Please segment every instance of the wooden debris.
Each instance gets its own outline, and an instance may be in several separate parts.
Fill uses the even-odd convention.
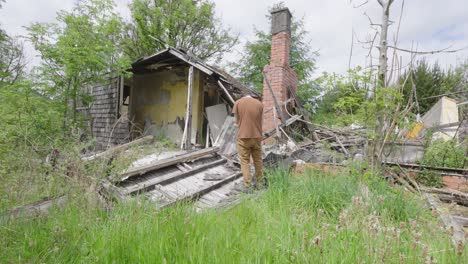
[[[388,162],[384,162],[383,164],[391,166],[400,166],[404,168],[409,168],[423,170],[423,169],[439,171],[457,173],[457,174],[468,175],[468,169],[459,168],[439,167],[422,165],[418,164],[404,163]]]
[[[132,176],[139,175],[143,174],[149,171],[155,170],[169,166],[179,163],[191,160],[211,154],[215,153],[220,149],[217,147],[213,147],[211,148],[204,149],[197,151],[191,152],[167,159],[158,161],[157,162],[128,171],[120,175],[121,180],[124,180]]]
[[[468,200],[468,193],[466,193],[450,189],[431,188],[422,187],[421,189],[426,192],[430,193],[443,194],[448,195],[459,198]]]
[[[238,128],[234,123],[235,121],[233,116],[227,116],[225,121],[220,131],[220,133],[214,145],[219,148],[218,154],[229,158],[238,152],[237,151],[236,147],[237,139],[236,140]]]
[[[218,84],[222,89],[224,93],[228,98],[230,102],[230,104],[231,102],[233,106],[235,102],[234,100],[224,85],[218,80]]]
[[[116,146],[105,151],[89,156],[82,157],[81,160],[86,161],[91,161],[100,158],[109,157],[117,153],[125,150],[129,148],[130,147],[148,142],[152,141],[155,138],[151,135],[149,135],[124,144]]]
[[[309,130],[312,134],[312,137],[313,141],[317,141],[320,140],[320,139],[315,130],[315,128],[313,124],[312,124],[307,111],[306,112],[302,104],[302,103],[296,93],[292,88],[293,87],[289,86],[287,87],[290,92],[291,95],[294,99],[303,117],[304,117],[305,121],[308,121],[308,123],[306,124]]]
[[[37,202],[23,206],[15,208],[7,212],[0,215],[0,223],[1,223],[9,219],[13,219],[21,217],[32,217],[40,215],[45,214],[54,206],[63,207],[68,200],[68,195],[63,195],[58,197],[54,198],[47,197]]]
[[[190,65],[188,76],[188,84],[187,103],[187,107],[185,119],[185,124],[182,142],[181,145],[181,149],[187,149],[187,150],[191,149],[191,144],[192,136],[191,132],[192,126],[192,119],[193,98],[193,93],[194,71],[194,67]]]
[[[459,242],[463,243],[465,242],[465,238],[464,233],[462,228],[457,221],[453,219],[453,217],[449,214],[443,211],[439,203],[438,198],[428,193],[424,193],[432,209],[436,211],[441,219],[443,223],[448,230],[453,230],[453,232],[451,240],[454,247],[457,248]]]
[[[191,170],[187,170],[174,175],[166,175],[159,177],[154,178],[144,182],[141,184],[137,184],[130,187],[125,188],[123,194],[128,196],[128,194],[133,195],[142,192],[146,192],[154,188],[155,185],[162,185],[170,183],[197,173],[219,165],[226,163],[226,160],[221,159],[195,168]]]
[[[210,192],[222,186],[239,178],[242,176],[242,172],[237,172],[233,174],[220,181],[201,189],[192,194],[183,197],[166,204],[165,204],[160,207],[167,207],[172,206],[178,203],[192,201],[197,199],[201,196]]]
[[[464,206],[468,207],[468,199],[463,198],[450,195],[446,194],[439,194],[439,199],[444,202],[451,203],[455,203]]]
[[[275,107],[278,112],[283,126],[285,125],[287,119],[286,116],[282,110],[282,109],[277,100],[276,96],[275,96],[268,79],[264,72],[262,72],[264,78],[270,93],[273,99]]]

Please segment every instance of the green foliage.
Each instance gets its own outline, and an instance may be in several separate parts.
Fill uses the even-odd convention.
[[[311,51],[310,43],[307,40],[308,33],[305,29],[303,20],[297,20],[293,18],[291,29],[291,41],[290,64],[293,69],[298,75],[299,86],[298,87],[298,94],[305,103],[313,96],[318,94],[313,82],[311,76],[315,67],[315,58],[318,54]],[[243,55],[238,62],[234,62],[230,67],[239,77],[242,82],[250,86],[262,94],[263,80],[263,67],[269,64],[270,60],[271,46],[271,34],[257,29],[255,29],[256,40],[246,43],[244,48]]]
[[[105,78],[110,73],[116,73],[123,72],[128,66],[129,62],[123,58],[119,50],[123,26],[121,19],[114,11],[114,4],[112,0],[86,0],[78,2],[71,12],[65,11],[59,11],[57,18],[58,23],[35,23],[28,27],[29,39],[41,56],[42,62],[41,66],[36,70],[37,74],[36,78],[43,83],[45,89],[49,92],[51,97],[58,100],[62,100],[64,107],[62,117],[66,122],[70,116],[74,124],[77,120],[76,107],[80,105],[82,99],[86,93],[84,88],[88,85],[92,85]],[[67,111],[71,108],[71,114]]]
[[[416,180],[426,186],[435,187],[443,187],[442,177],[441,177],[440,173],[434,172],[436,171],[427,170],[423,170],[419,173],[418,174]]]
[[[415,107],[413,110],[414,113],[426,113],[441,97],[434,97],[435,96],[453,92],[466,90],[467,88],[466,80],[463,79],[468,66],[467,62],[454,69],[450,69],[444,72],[436,62],[432,66],[423,59],[421,59],[416,64],[415,68],[411,71],[406,71],[399,80],[400,84],[404,84],[403,89],[403,94],[406,102],[409,99],[410,95],[414,93],[412,87],[414,81],[419,108]]]
[[[18,80],[24,74],[25,60],[23,49],[23,45],[18,40],[7,35],[4,31],[0,29],[0,85],[12,84]]]
[[[427,146],[421,163],[428,166],[448,167],[455,168],[468,168],[468,157],[466,154],[466,143],[459,143],[455,140],[451,140],[445,141],[441,139],[432,142]]]
[[[316,80],[321,88],[322,94],[321,98],[316,101],[316,110],[312,118],[317,122],[329,124],[349,125],[355,122],[363,124],[367,123],[371,118],[371,112],[367,110],[372,102],[367,99],[371,86],[371,80],[372,72],[366,72],[359,67],[349,70],[347,74],[343,75],[329,74],[325,73]]]
[[[202,59],[220,59],[224,53],[230,50],[237,43],[237,37],[230,34],[229,29],[224,29],[221,20],[215,16],[215,4],[206,0],[191,1],[193,0],[171,0],[163,1],[141,0],[134,0],[131,6],[131,11],[133,23],[126,26],[129,34],[126,40],[125,51],[128,56],[133,59],[152,54],[165,48],[167,45],[185,50]]]
[[[347,175],[330,176],[316,171],[309,171],[294,178],[284,171],[276,171],[270,178],[271,188],[253,197],[247,196],[235,207],[225,210],[213,210],[197,213],[188,204],[162,210],[158,209],[150,202],[136,200],[130,203],[118,204],[107,213],[95,205],[90,195],[86,196],[77,191],[70,194],[71,200],[64,210],[54,209],[49,216],[5,222],[0,230],[1,259],[6,262],[15,262],[19,259],[28,262],[92,263],[98,262],[137,263],[291,263],[354,263],[358,262],[375,263],[393,263],[402,259],[417,263],[424,263],[429,258],[440,263],[461,263],[468,253],[466,247],[457,254],[452,247],[449,234],[444,232],[420,200],[410,194],[390,188],[383,180],[374,179],[369,185],[369,192],[362,191],[362,183]]]

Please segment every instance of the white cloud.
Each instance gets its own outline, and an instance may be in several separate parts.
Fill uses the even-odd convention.
[[[348,66],[352,29],[356,35],[353,52],[352,65],[365,65],[367,52],[357,40],[363,40],[372,35],[368,20],[362,13],[366,12],[375,23],[379,22],[381,10],[376,0],[369,0],[368,4],[359,8],[352,8],[365,0],[353,0],[352,5],[349,0],[285,0],[285,5],[292,11],[294,16],[304,18],[306,29],[310,32],[311,46],[312,51],[319,50],[320,55],[317,59],[317,74],[323,71],[334,72],[344,72]],[[418,47],[418,50],[436,50],[451,46],[455,49],[468,46],[468,17],[465,12],[468,8],[468,0],[406,0],[399,35],[399,46],[405,48]],[[214,0],[216,7],[216,11],[226,25],[230,26],[233,31],[239,34],[242,43],[254,38],[254,27],[263,30],[269,31],[269,22],[266,16],[268,8],[278,1],[268,0]],[[8,33],[15,35],[25,34],[24,26],[28,25],[33,22],[54,22],[57,10],[70,9],[75,1],[71,0],[8,0],[0,12],[0,21],[2,28],[6,29]],[[468,49],[454,54],[438,54],[425,57],[431,61],[438,61],[443,66],[453,65],[460,61],[468,58]],[[391,18],[395,22],[390,31],[389,38],[393,39],[396,26],[399,17],[402,0],[395,0],[391,10]],[[129,18],[128,4],[132,0],[116,0],[118,10],[125,18]],[[235,60],[240,54],[242,47],[238,45],[233,53],[226,56],[226,60]],[[410,57],[406,54],[400,53],[406,63]],[[28,46],[28,55],[33,56],[32,47]]]

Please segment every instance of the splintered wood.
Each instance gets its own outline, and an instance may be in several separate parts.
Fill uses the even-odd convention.
[[[238,168],[228,164],[227,160],[222,158],[217,154],[218,148],[211,148],[190,152],[184,153],[178,156],[157,161],[152,164],[142,166],[135,168],[120,175],[119,180],[115,182],[104,181],[102,187],[107,197],[112,197],[114,200],[123,201],[127,200],[134,196],[142,196],[156,203],[161,207],[165,207],[183,202],[196,201],[196,208],[210,208],[222,204],[236,196],[237,192],[233,190],[234,184],[239,181],[241,174]]]

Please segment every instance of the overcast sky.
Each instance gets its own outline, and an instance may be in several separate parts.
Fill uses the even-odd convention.
[[[292,12],[295,17],[304,19],[312,51],[318,50],[320,55],[317,59],[317,65],[316,76],[324,71],[341,73],[347,70],[350,52],[352,31],[355,32],[353,53],[351,66],[367,64],[367,50],[357,41],[363,41],[372,36],[373,32],[369,25],[369,20],[363,13],[367,13],[374,23],[379,23],[381,9],[376,0],[369,0],[367,4],[359,8],[353,8],[367,0],[336,0],[285,0],[285,4]],[[402,17],[399,36],[399,47],[409,49],[413,47],[421,51],[432,50],[437,50],[445,48],[458,49],[468,46],[468,0],[406,0]],[[279,1],[267,0],[214,0],[217,14],[224,24],[240,35],[241,43],[254,39],[254,27],[263,30],[269,30],[269,22],[265,15],[269,7]],[[20,35],[25,34],[24,26],[28,25],[33,22],[55,22],[56,12],[63,9],[70,10],[75,0],[7,0],[0,12],[0,26],[12,35]],[[444,67],[457,64],[468,58],[468,49],[457,53],[425,56],[430,61],[437,61]],[[391,19],[396,23],[390,28],[389,39],[392,43],[395,36],[397,22],[400,17],[402,0],[395,0],[391,10]],[[118,10],[125,18],[129,17],[128,3],[132,0],[116,0]],[[224,62],[235,60],[242,53],[242,43],[231,54],[226,55]],[[28,44],[27,53],[32,63],[38,63],[32,47]],[[400,52],[405,64],[409,62],[409,56]]]

